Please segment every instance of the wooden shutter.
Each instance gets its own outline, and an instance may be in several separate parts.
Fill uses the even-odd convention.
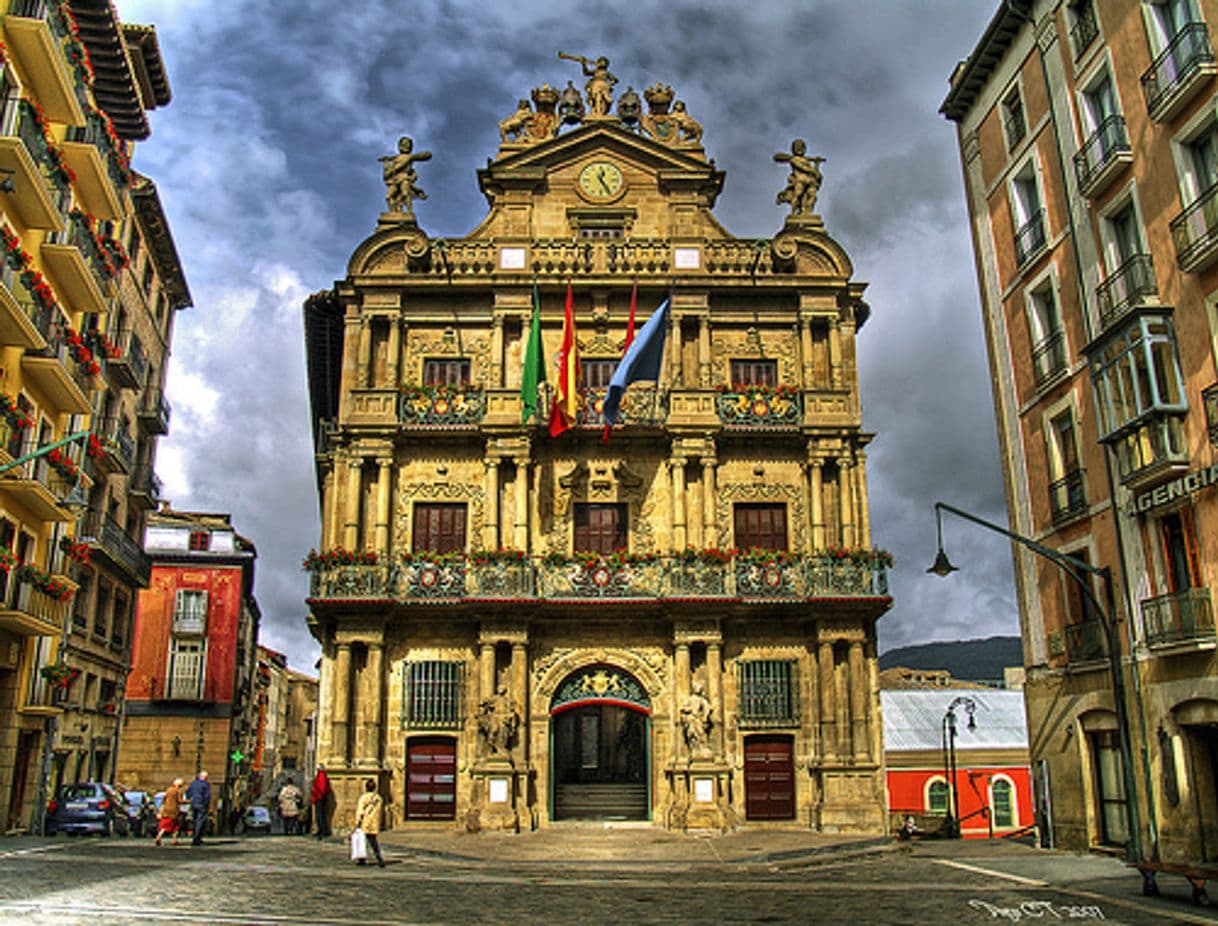
[[[734,506],[734,531],[736,547],[743,550],[755,547],[767,549],[787,550],[786,507],[783,503],[771,504],[740,503]]]
[[[466,518],[466,505],[462,503],[417,503],[414,508],[412,551],[417,552],[446,553],[463,552],[465,548]]]
[[[577,552],[592,552],[608,554],[618,550],[626,549],[628,545],[626,511],[624,504],[599,504],[583,503],[577,505],[575,510],[573,548]]]

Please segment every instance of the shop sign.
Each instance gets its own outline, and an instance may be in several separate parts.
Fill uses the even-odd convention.
[[[1192,471],[1178,478],[1135,496],[1131,510],[1131,514],[1142,514],[1152,509],[1169,503],[1177,499],[1188,498],[1193,492],[1218,484],[1218,464]]]

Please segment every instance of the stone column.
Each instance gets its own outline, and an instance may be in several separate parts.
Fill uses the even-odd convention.
[[[726,728],[722,692],[722,673],[723,669],[721,643],[716,641],[707,642],[707,660],[708,696],[711,706],[714,725],[712,729],[711,746],[715,756],[723,756],[724,750]]]
[[[316,758],[323,762],[336,753],[333,746],[335,739],[333,725],[334,714],[333,709],[334,700],[335,652],[333,645],[323,642],[319,674],[318,692],[319,696],[316,716],[318,720],[317,725]]]
[[[851,489],[850,466],[850,461],[848,457],[838,457],[839,481],[839,496],[841,541],[842,546],[849,548],[854,546],[855,542],[853,522],[853,497]]]
[[[863,656],[863,645],[861,641],[851,641],[849,648],[849,703],[851,719],[852,743],[852,752],[856,760],[868,758],[866,703],[868,683]]]
[[[673,545],[676,550],[683,550],[688,544],[686,520],[685,489],[685,459],[681,457],[674,457],[670,462],[670,468],[672,480],[673,506]]]
[[[492,328],[490,385],[494,388],[502,388],[504,381],[504,317],[498,313],[494,313],[491,320]]]
[[[392,458],[377,458],[379,469],[377,491],[377,508],[375,530],[375,551],[387,560],[389,552],[390,540],[390,533],[389,529],[392,475]]]
[[[811,523],[813,551],[821,551],[827,549],[825,534],[823,499],[823,462],[818,458],[811,458],[808,463],[809,487],[809,507]]]
[[[857,545],[868,550],[871,544],[870,526],[865,465],[865,456],[859,452],[856,460],[854,484],[856,503]]]
[[[678,643],[675,649],[674,683],[673,687],[675,701],[673,713],[674,742],[673,759],[688,758],[688,751],[681,726],[680,709],[690,691],[690,651],[688,643]]]
[[[493,642],[483,640],[480,645],[479,660],[479,700],[489,697],[495,693],[495,646]]]
[[[342,493],[342,481],[341,476],[343,464],[340,460],[336,460],[325,477],[325,494],[324,498],[325,512],[323,519],[323,534],[321,541],[323,550],[339,545],[343,525],[340,519],[340,497]]]
[[[830,363],[830,387],[835,388],[840,387],[842,380],[842,359],[841,336],[838,320],[835,318],[829,322],[828,343]]]
[[[836,709],[833,644],[823,640],[818,644],[817,670],[820,692],[820,707],[821,747],[822,757],[826,759],[837,757],[836,728]]]
[[[383,642],[370,640],[367,645],[367,657],[365,665],[361,672],[360,699],[360,726],[358,732],[359,742],[357,752],[359,764],[366,767],[375,767],[379,765],[379,751],[383,690]]]
[[[808,390],[814,387],[815,379],[812,327],[812,317],[806,317],[801,320],[799,325],[800,343],[802,355],[803,373],[803,387]]]
[[[347,481],[345,496],[344,538],[343,542],[344,546],[351,550],[358,550],[360,546],[359,533],[361,509],[361,492],[362,458],[353,458],[348,461]]]
[[[402,323],[400,319],[395,317],[390,320],[390,326],[388,342],[387,373],[388,385],[392,388],[398,388],[401,383],[400,371],[402,328]]]
[[[349,762],[350,753],[349,748],[351,691],[351,644],[347,642],[337,644],[337,650],[333,683],[333,756],[339,766],[346,766]]]
[[[357,369],[356,384],[357,388],[367,388],[371,381],[371,351],[372,345],[371,318],[365,315],[360,321],[357,361]]]
[[[669,312],[669,330],[667,340],[668,350],[669,382],[672,388],[679,388],[684,385],[682,368],[681,329],[682,317],[673,312]]]
[[[711,386],[711,352],[710,321],[708,315],[704,314],[699,317],[699,330],[698,353],[699,364],[698,383],[700,387],[707,388]]]
[[[523,641],[513,642],[511,662],[512,695],[520,715],[521,725],[518,731],[516,751],[523,758],[526,753],[528,738],[527,720],[529,713],[527,646]]]
[[[529,521],[528,517],[529,495],[529,457],[518,457],[514,460],[516,467],[516,491],[514,545],[518,550],[528,551],[528,537]]]
[[[716,523],[715,504],[715,475],[716,459],[710,456],[701,458],[702,472],[702,504],[703,526],[703,547],[717,547],[718,541],[715,532]]]
[[[494,457],[486,457],[484,461],[484,513],[483,544],[486,549],[493,550],[499,548],[499,459]]]

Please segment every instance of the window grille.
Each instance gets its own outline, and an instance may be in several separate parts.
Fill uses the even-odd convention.
[[[417,729],[456,729],[462,726],[463,665],[459,662],[441,661],[423,661],[405,664],[403,671],[405,676],[403,714],[404,725]]]
[[[741,726],[757,727],[788,726],[799,722],[799,705],[797,681],[797,667],[794,661],[776,660],[751,660],[737,663],[740,696],[739,721]]]

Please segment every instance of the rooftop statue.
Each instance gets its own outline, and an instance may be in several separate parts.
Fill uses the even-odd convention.
[[[417,174],[414,167],[414,162],[428,160],[433,156],[428,150],[412,154],[413,144],[412,139],[403,135],[398,142],[398,154],[379,158],[383,165],[383,178],[387,188],[386,196],[389,212],[401,211],[408,217],[413,218],[413,200],[426,200],[426,193],[417,186]]]
[[[498,124],[502,143],[515,142],[523,144],[531,144],[552,137],[558,131],[559,123],[555,110],[559,97],[559,93],[547,84],[533,89],[531,96],[536,108],[535,112],[527,99],[519,99],[516,111]]]
[[[612,96],[613,88],[618,79],[608,70],[609,58],[602,56],[592,61],[586,57],[558,52],[559,59],[575,61],[581,64],[584,76],[589,78],[585,88],[587,102],[588,118],[611,118]]]
[[[787,162],[790,166],[790,173],[785,187],[776,197],[776,204],[790,203],[792,216],[813,215],[822,177],[819,165],[827,159],[819,156],[806,157],[806,142],[802,139],[795,139],[791,144],[791,152],[777,152],[772,157],[777,162]]]

